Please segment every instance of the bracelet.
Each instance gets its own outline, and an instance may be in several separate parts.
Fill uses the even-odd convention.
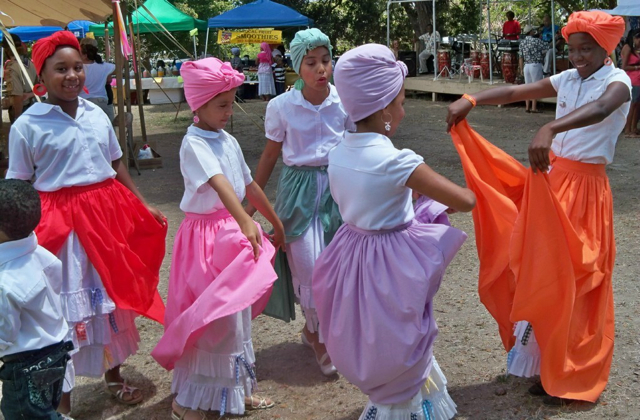
[[[470,95],[465,93],[462,97],[463,98],[467,100],[471,103],[473,107],[476,107],[476,99]]]

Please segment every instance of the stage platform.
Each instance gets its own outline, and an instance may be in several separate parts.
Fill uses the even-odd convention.
[[[494,78],[492,85],[488,80],[481,81],[480,79],[474,79],[470,84],[467,76],[463,76],[461,79],[456,76],[452,79],[442,77],[435,81],[433,74],[423,75],[415,77],[407,77],[405,80],[405,87],[408,97],[412,92],[421,93],[432,93],[432,101],[436,101],[439,94],[460,96],[465,93],[472,94],[479,92],[486,89],[499,87],[508,85],[501,79]],[[546,103],[556,103],[556,98],[547,98],[539,101]]]

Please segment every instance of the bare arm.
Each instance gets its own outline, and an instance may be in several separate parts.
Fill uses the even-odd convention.
[[[259,247],[262,243],[262,237],[257,227],[252,219],[245,211],[240,201],[236,195],[230,183],[224,175],[218,174],[208,180],[209,185],[215,190],[226,208],[238,224],[242,232],[250,242],[252,246],[255,260],[257,260],[260,252]]]
[[[23,96],[21,95],[15,95],[11,96],[11,104],[13,108],[15,118],[17,118],[22,114],[23,110]]]
[[[556,97],[557,93],[553,87],[549,78],[545,78],[535,83],[487,89],[474,95],[477,105],[498,105],[529,100],[533,100],[551,97]],[[447,131],[449,132],[452,126],[463,120],[466,117],[473,107],[467,99],[461,98],[449,106],[447,118]]]
[[[116,179],[128,189],[143,203],[158,222],[164,226],[166,223],[166,218],[159,209],[153,207],[148,204],[132,180],[126,166],[123,164],[121,159],[112,161],[112,167],[116,172]]]
[[[282,151],[282,143],[269,140],[267,140],[267,143],[259,161],[254,180],[262,190],[264,190],[269,180],[278,159]],[[251,202],[246,211],[251,215],[255,214],[256,209]]]
[[[407,181],[406,186],[447,206],[457,211],[468,212],[474,208],[476,202],[475,195],[471,190],[461,187],[434,171],[427,164],[420,164],[411,175]]]
[[[548,170],[550,164],[549,155],[553,138],[556,134],[591,125],[601,122],[617,109],[630,99],[629,89],[623,82],[613,82],[607,88],[604,94],[595,101],[581,107],[561,118],[553,121],[547,124],[540,129],[532,141],[529,148],[529,157],[532,169],[536,172],[539,170],[545,172]]]
[[[284,249],[285,241],[285,237],[283,224],[277,216],[274,210],[263,191],[255,181],[246,186],[246,196],[250,204],[260,212],[272,225],[274,229],[273,241],[275,247]]]
[[[630,47],[626,44],[621,51],[622,60],[622,64],[621,66],[623,70],[628,71],[632,71],[637,70],[639,69],[638,65],[628,65],[629,59],[632,52]]]

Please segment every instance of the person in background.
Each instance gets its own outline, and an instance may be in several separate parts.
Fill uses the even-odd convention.
[[[398,39],[394,39],[392,42],[391,49],[394,54],[396,60],[400,59],[399,58],[400,45]]]
[[[633,30],[628,33],[626,42],[621,52],[622,60],[621,68],[625,71],[631,80],[632,86],[632,100],[631,106],[624,131],[625,137],[640,137],[637,126],[640,118],[640,30]]]
[[[240,48],[234,47],[231,50],[232,54],[232,57],[230,62],[233,69],[237,71],[238,72],[242,73],[244,69],[244,65],[242,60],[240,57]]]
[[[543,18],[543,25],[539,29],[541,36],[542,41],[547,43],[551,43],[554,39],[554,35],[559,31],[560,27],[557,25],[552,25],[551,18],[549,14],[545,14]]]
[[[2,44],[5,54],[8,59],[4,66],[4,80],[6,81],[7,93],[10,103],[8,111],[10,122],[12,123],[35,102],[35,98],[28,80],[25,76],[21,68],[18,60],[21,60],[27,72],[32,84],[36,84],[37,76],[35,68],[32,62],[26,55],[26,49],[18,35],[10,34],[19,57],[16,58],[6,38],[3,39]]]
[[[281,52],[277,48],[273,52],[274,63],[272,65],[275,83],[276,92],[276,96],[284,93],[286,81],[285,66]]]
[[[553,70],[552,61],[553,63],[553,48],[549,48],[546,53],[543,68],[544,77],[550,75]],[[564,53],[566,42],[559,29],[555,35],[555,39],[554,46],[556,51],[556,55],[560,55]]]
[[[433,61],[441,40],[440,34],[436,31],[434,36],[434,29],[432,24],[427,24],[427,32],[419,37],[425,44],[425,48],[419,55],[419,71],[421,74],[430,73],[434,71]]]
[[[520,73],[524,75],[525,83],[535,83],[543,78],[543,63],[547,47],[546,43],[539,38],[536,30],[531,25],[527,25],[524,30],[525,38],[520,43],[520,48],[519,52],[520,58]],[[539,113],[542,112],[537,109],[537,100],[526,100],[525,112]]]
[[[506,12],[507,21],[503,25],[503,38],[509,40],[518,40],[521,32],[521,27],[519,22],[515,18],[515,14],[511,11]]]
[[[96,40],[92,38],[83,38],[80,44],[81,48],[81,53],[85,75],[85,87],[87,91],[80,92],[81,97],[93,103],[103,110],[112,122],[115,117],[113,106],[109,105],[109,101],[106,86],[110,84],[115,67],[113,63],[103,62],[102,58],[98,52],[98,44]]]
[[[258,79],[259,83],[258,88],[258,94],[264,101],[268,101],[277,94],[276,93],[272,67],[273,62],[272,55],[272,51],[268,43],[264,42],[260,45],[261,51],[257,56],[258,68]]]

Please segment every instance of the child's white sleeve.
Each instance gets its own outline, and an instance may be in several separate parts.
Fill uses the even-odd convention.
[[[12,179],[31,180],[35,174],[35,163],[34,163],[32,147],[28,142],[25,136],[19,131],[17,126],[15,124],[10,128],[9,141],[9,164],[8,171],[6,175],[6,179]]]
[[[181,161],[180,165],[184,179],[196,187],[199,193],[207,187],[209,179],[216,175],[223,173],[220,162],[206,142],[195,137],[187,137],[181,151],[180,156]]]
[[[391,177],[394,181],[394,184],[399,187],[405,186],[408,179],[415,170],[420,164],[424,163],[424,159],[411,150],[409,149],[399,150],[395,158],[390,160],[386,169],[386,175]]]
[[[275,100],[271,100],[267,106],[266,114],[265,119],[265,134],[268,139],[277,142],[283,142],[285,137],[286,128],[280,119],[282,114]]]
[[[21,327],[20,314],[20,309],[14,300],[10,298],[4,290],[0,289],[0,351],[4,351],[15,343],[16,340]]]
[[[111,161],[115,161],[119,159],[123,156],[123,153],[114,130],[112,124],[107,124],[107,128],[108,142],[109,152]],[[105,117],[108,121],[108,119],[105,113]]]

